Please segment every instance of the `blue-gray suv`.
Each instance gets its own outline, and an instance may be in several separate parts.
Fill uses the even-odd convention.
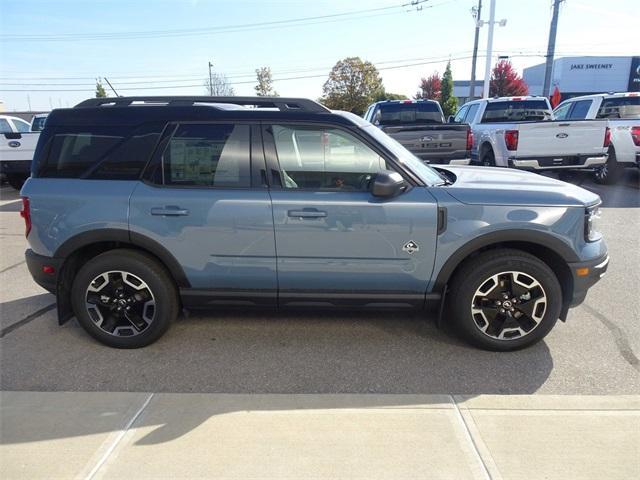
[[[31,177],[22,188],[24,220],[30,249],[25,254],[34,281],[56,295],[60,324],[74,316],[92,337],[111,347],[130,348],[146,346],[161,337],[182,309],[226,307],[321,307],[391,309],[415,308],[434,311],[441,325],[449,326],[469,342],[482,348],[505,351],[524,347],[542,339],[559,319],[566,319],[569,308],[582,302],[588,289],[603,276],[608,264],[607,248],[595,226],[600,198],[584,189],[535,174],[502,168],[460,167],[431,168],[377,128],[351,113],[331,111],[307,99],[272,97],[122,97],[85,100],[74,108],[54,110],[47,119],[32,164]]]

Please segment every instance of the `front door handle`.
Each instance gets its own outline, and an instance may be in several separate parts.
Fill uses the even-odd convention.
[[[320,211],[316,209],[303,209],[301,210],[288,210],[288,217],[305,218],[322,218],[327,217],[327,211]]]
[[[155,207],[151,208],[151,215],[168,216],[185,216],[189,215],[189,210],[181,208],[177,206],[167,206],[163,207]]]

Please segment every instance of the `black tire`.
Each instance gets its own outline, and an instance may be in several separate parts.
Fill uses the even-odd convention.
[[[7,174],[7,182],[10,186],[16,190],[20,191],[23,185],[28,177],[24,175],[16,174]]]
[[[608,159],[604,166],[597,169],[593,172],[593,178],[595,183],[606,185],[613,185],[618,181],[622,173],[622,168],[617,161],[615,150],[613,146],[610,146],[608,152]]]
[[[471,344],[480,348],[493,351],[508,351],[517,350],[534,344],[546,336],[556,323],[562,309],[562,289],[553,271],[543,262],[531,254],[516,249],[498,249],[485,252],[469,260],[458,269],[449,285],[450,289],[446,299],[447,304],[445,321],[449,321],[457,334]],[[509,277],[498,276],[503,272],[522,272],[517,277],[519,281],[532,278],[541,289],[544,300],[536,301],[531,305],[533,291],[536,296],[540,291],[537,286],[528,293],[529,301],[523,293],[522,298],[510,291],[521,305],[516,306],[514,312],[496,313],[505,309],[493,307],[493,301],[478,295],[478,291],[483,288],[490,288],[495,280],[495,287],[486,294],[498,289],[493,295],[502,295],[502,284],[492,278],[500,280]],[[495,325],[502,325],[502,330],[494,328],[494,324],[476,309],[478,299],[489,302],[487,309],[496,308]],[[533,318],[521,313],[529,307],[540,319],[536,322]],[[524,287],[507,280],[513,291]],[[522,327],[520,336],[511,336],[518,333],[513,329],[522,326],[522,321],[527,327]],[[498,338],[501,334],[510,338]],[[509,307],[513,308],[509,300]],[[487,333],[482,331],[483,326]]]
[[[81,268],[74,279],[71,294],[71,300],[74,312],[81,326],[95,339],[108,346],[118,348],[140,348],[153,343],[163,335],[177,316],[179,309],[177,292],[174,282],[163,266],[152,257],[144,253],[126,249],[119,249],[106,252],[91,259]],[[112,297],[117,302],[117,290],[111,290],[112,286],[122,287],[126,288],[135,308],[141,308],[142,314],[137,316],[138,328],[134,328],[136,324],[123,312],[114,312],[116,306],[106,305],[101,301],[94,304],[86,300],[92,293],[87,290],[97,278],[109,271],[107,278],[111,281],[103,283],[110,286],[110,291],[105,290],[105,295],[93,293],[100,297]],[[145,287],[143,291],[145,298],[137,302],[133,298],[139,292],[128,283],[123,284],[122,280],[124,276],[116,272],[125,272],[129,281],[142,281]],[[96,310],[100,310],[100,315],[104,320],[94,320]],[[153,315],[148,322],[143,318],[149,315],[150,308]],[[130,335],[122,334],[118,331],[124,332],[131,331]],[[105,324],[104,329],[98,323]],[[92,305],[99,308],[88,308]],[[116,324],[115,330],[110,327]]]
[[[490,147],[486,147],[484,150],[482,157],[480,160],[481,166],[496,167],[495,156],[493,149]]]

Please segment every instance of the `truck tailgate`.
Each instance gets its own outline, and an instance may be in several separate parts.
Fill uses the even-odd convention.
[[[28,132],[24,133],[9,133],[0,135],[0,161],[19,161],[23,160],[28,161],[32,161],[39,136],[39,132]]]
[[[603,155],[607,150],[604,146],[605,131],[607,126],[607,122],[600,120],[574,120],[572,121],[547,121],[518,124],[518,144],[516,157],[537,157],[591,155]]]
[[[461,158],[466,158],[467,135],[468,125],[457,125],[445,124],[443,125],[427,125],[395,126],[383,127],[382,130],[387,134],[396,140],[421,159],[426,160],[436,160],[442,158],[456,157]]]

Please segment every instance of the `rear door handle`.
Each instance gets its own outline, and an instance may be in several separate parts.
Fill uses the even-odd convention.
[[[189,215],[189,210],[181,208],[177,206],[167,206],[163,207],[155,207],[151,208],[151,215],[168,216],[185,216]]]
[[[322,218],[327,217],[327,211],[321,211],[314,209],[303,209],[301,210],[288,210],[288,217],[307,218]]]

